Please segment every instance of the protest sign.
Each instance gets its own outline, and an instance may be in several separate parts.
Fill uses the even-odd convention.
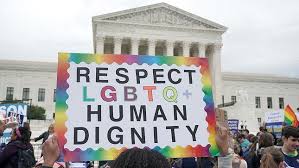
[[[226,111],[222,109],[216,108],[215,111],[216,116],[216,120],[218,124],[227,128],[228,128],[228,124],[227,111]]]
[[[141,148],[148,148],[158,151],[167,157],[193,157],[214,156],[219,154],[215,141],[215,113],[207,58],[188,57],[144,56],[120,55],[106,55],[88,54],[60,53],[59,58],[57,81],[56,122],[55,128],[64,156],[65,161],[106,160],[113,160],[125,149],[136,147]]]
[[[228,119],[228,124],[230,131],[231,131],[235,134],[236,133],[238,133],[238,128],[239,120],[235,119]]]
[[[275,134],[276,138],[281,138],[282,129],[284,118],[284,113],[281,109],[281,111],[277,111],[267,112],[265,114],[265,126],[268,132],[271,132]]]
[[[266,112],[265,115],[265,122],[267,123],[282,122],[284,121],[284,113],[281,109],[281,111],[276,111]]]
[[[28,105],[27,104],[19,103],[17,104],[0,104],[0,114],[1,120],[4,120],[5,124],[7,124],[11,122],[18,122],[19,127],[20,126],[24,125],[23,124],[27,119],[27,109]],[[9,128],[4,131],[3,135],[0,139],[0,144],[3,143],[7,144],[10,140],[10,137],[11,133],[9,133],[13,130],[9,129]]]

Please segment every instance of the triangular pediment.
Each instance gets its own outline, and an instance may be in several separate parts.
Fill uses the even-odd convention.
[[[130,9],[122,11],[93,17],[93,21],[109,21],[126,23],[130,23],[150,25],[170,26],[181,27],[199,28],[206,29],[223,30],[224,32],[227,28],[223,26],[195,15],[175,7],[165,3],[160,3],[152,5],[136,8]]]

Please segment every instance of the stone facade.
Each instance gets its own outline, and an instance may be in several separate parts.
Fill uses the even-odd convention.
[[[31,104],[41,106],[46,109],[46,119],[52,119],[55,111],[55,102],[53,101],[54,97],[54,89],[56,89],[56,74],[57,64],[55,63],[40,62],[20,61],[4,60],[0,60],[0,100],[5,100],[7,96],[7,91],[8,87],[13,88],[13,95],[12,99],[17,100],[23,100],[23,88],[29,88],[29,99],[32,99]],[[39,89],[45,89],[44,101],[38,100],[39,94]]]
[[[293,109],[295,113],[299,105],[299,78],[292,78],[282,77],[271,75],[256,74],[236,73],[222,73],[223,77],[223,102],[227,103],[232,101],[232,96],[236,96],[236,103],[232,106],[227,107],[223,108],[227,111],[228,119],[239,119],[241,124],[242,124],[252,131],[257,132],[260,125],[263,124],[265,112],[272,112],[282,110],[288,103]]]
[[[93,27],[93,32],[94,52],[100,54],[121,54],[144,55],[180,56],[186,56],[207,57],[209,60],[211,76],[212,76],[214,100],[216,104],[220,103],[222,87],[221,72],[221,58],[222,34],[226,31],[226,27],[187,12],[165,3],[160,3],[152,5],[146,6],[98,16],[93,17],[92,21]]]

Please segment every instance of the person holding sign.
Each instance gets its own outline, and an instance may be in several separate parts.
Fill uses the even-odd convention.
[[[171,151],[168,156],[174,158],[179,155],[185,157],[207,157],[217,155],[219,152],[215,142],[215,115],[211,81],[208,64],[208,59],[202,58],[173,57],[122,55],[107,55],[68,53],[60,53],[57,75],[57,91],[56,112],[57,116],[55,120],[58,139],[63,149],[65,161],[78,161],[74,159],[83,156],[85,160],[111,160],[116,158],[122,148],[130,149],[134,147],[156,149],[161,147],[161,152],[166,150],[168,145]],[[116,148],[117,152],[111,153],[111,148]],[[96,154],[99,149],[103,150],[100,155]],[[177,147],[184,147],[184,151]],[[74,152],[77,148],[80,152]],[[87,153],[88,148],[92,150]]]
[[[9,128],[13,128],[17,126],[18,123],[14,121],[15,122],[11,122],[5,123],[5,119],[4,119],[0,116],[1,117],[0,120],[0,137],[4,136],[3,135],[3,131],[4,133],[5,129]]]
[[[0,153],[0,166],[4,168],[15,168],[22,167],[24,168],[31,167],[35,164],[35,160],[33,151],[34,151],[32,146],[29,141],[30,141],[30,133],[28,129],[24,127],[19,127],[12,130],[11,140]]]
[[[128,151],[124,152],[111,164],[111,168],[124,168],[126,164],[136,159],[135,157],[139,154],[143,154],[148,159],[159,158],[160,162],[161,163],[151,163],[146,164],[146,162],[135,162],[139,164],[135,166],[132,162],[134,168],[135,167],[142,167],[147,168],[145,165],[152,168],[154,164],[160,168],[170,168],[170,165],[165,162],[166,158],[165,158],[161,155],[160,154],[151,152],[145,149],[133,149],[135,148],[127,150]],[[218,168],[232,168],[232,155],[230,155],[229,150],[229,142],[228,144],[229,138],[228,131],[225,127],[219,126],[217,126],[216,131],[216,142],[221,154],[221,155],[218,159]],[[43,168],[52,168],[52,167],[59,156],[60,152],[58,142],[57,136],[55,135],[50,138],[46,140],[42,147],[42,151],[44,158]],[[153,161],[151,162],[155,162],[157,161]],[[129,168],[131,167],[127,167],[125,168]]]
[[[1,138],[10,138],[5,136],[5,132],[10,132],[9,128],[15,128],[18,124],[18,122],[14,121],[7,122],[7,120],[0,115],[0,138],[2,139],[0,145],[0,151],[2,151],[6,144],[6,143],[2,141],[3,139]]]

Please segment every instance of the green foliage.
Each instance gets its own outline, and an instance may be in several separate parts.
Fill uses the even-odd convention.
[[[32,105],[30,105],[32,106],[28,108],[27,115],[27,119],[29,119],[44,120],[46,119],[45,111],[46,111],[43,107]]]

